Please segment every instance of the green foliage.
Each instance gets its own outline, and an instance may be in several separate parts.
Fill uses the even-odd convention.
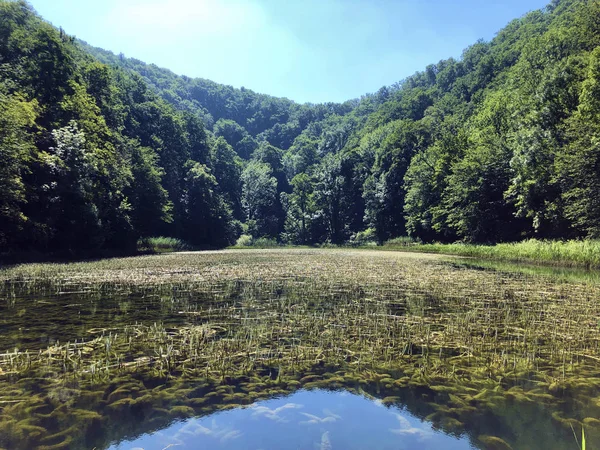
[[[218,190],[224,198],[236,219],[243,219],[243,214],[241,200],[242,191],[241,176],[243,169],[243,164],[240,158],[229,144],[220,136],[211,148],[211,165],[213,173],[218,182]]]
[[[193,79],[79,42],[40,19],[24,1],[0,1],[0,250],[27,249],[46,252],[93,253],[108,248],[134,251],[138,239],[158,235],[182,238],[200,247],[221,247],[233,243],[243,230],[254,237],[296,244],[383,242],[406,236],[426,242],[497,243],[532,238],[544,239],[600,237],[600,67],[598,1],[562,0],[511,22],[489,42],[478,41],[464,51],[461,58],[440,61],[396,84],[342,104],[302,104],[200,79]]]
[[[274,238],[278,235],[280,224],[280,206],[277,194],[277,179],[272,176],[272,168],[268,164],[257,161],[251,161],[245,169],[242,175],[243,188],[242,195],[242,204],[247,216],[249,233],[253,236]]]
[[[172,223],[172,204],[168,198],[168,193],[160,183],[165,171],[157,165],[158,157],[151,148],[141,147],[135,142],[130,142],[131,166],[133,181],[126,191],[127,197],[131,204],[131,221],[134,228],[142,237],[152,236],[159,230],[163,224]]]
[[[256,239],[253,239],[252,243],[252,247],[255,248],[275,248],[279,246],[280,246],[276,240],[267,238],[260,238]]]
[[[0,248],[8,245],[11,241],[16,240],[27,219],[22,210],[22,205],[26,198],[26,188],[23,181],[23,173],[31,159],[34,148],[32,136],[28,133],[28,129],[34,125],[37,114],[37,104],[35,100],[28,102],[18,94],[11,95],[6,93],[7,88],[5,84],[0,84],[0,162],[0,223]]]
[[[376,245],[377,243],[377,239],[376,230],[372,228],[367,229],[359,232],[351,236],[349,240],[349,245],[354,247]]]
[[[415,246],[417,243],[414,239],[408,236],[401,236],[403,237],[399,237],[392,239],[389,240],[384,243],[384,247],[393,248],[402,247],[406,247]]]
[[[565,202],[565,215],[583,235],[595,238],[600,237],[600,173],[598,169],[600,163],[600,48],[596,48],[590,55],[587,71],[587,77],[582,83],[578,109],[573,115],[568,123],[568,134],[571,139],[566,151],[560,155],[557,165],[563,184],[563,198]]]
[[[237,240],[235,244],[236,247],[250,247],[252,244],[253,240],[251,235],[246,234],[242,234]]]
[[[190,250],[190,246],[182,240],[170,237],[160,236],[162,237],[148,237],[138,240],[137,247],[138,251],[144,252],[159,253],[183,251]]]
[[[200,163],[190,160],[185,165],[187,172],[185,177],[184,204],[183,235],[187,241],[197,246],[205,248],[223,247],[233,244],[237,238],[230,210],[227,204],[216,188],[218,184],[216,179],[210,172],[208,167]]]
[[[313,183],[309,175],[305,173],[300,173],[291,180],[293,191],[289,196],[284,196],[286,205],[287,215],[285,224],[286,240],[295,244],[306,244],[312,241],[311,237],[312,219],[316,209],[315,205],[313,189]]]
[[[420,245],[412,249],[425,252],[450,254],[469,257],[521,262],[527,262],[563,266],[585,267],[591,269],[600,269],[600,240],[573,240],[565,241],[529,239],[518,243],[505,243],[493,245],[453,244],[428,244]]]

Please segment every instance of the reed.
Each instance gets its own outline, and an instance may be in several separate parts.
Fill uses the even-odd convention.
[[[493,245],[455,244],[423,244],[410,246],[407,250],[428,253],[434,253],[490,259],[570,267],[581,267],[591,269],[600,269],[600,240],[580,240],[558,241],[530,239],[522,242],[514,243],[505,243]],[[406,250],[405,245],[396,245],[393,240],[383,245],[386,249],[395,250]]]

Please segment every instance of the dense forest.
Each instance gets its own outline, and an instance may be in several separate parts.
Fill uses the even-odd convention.
[[[290,244],[358,244],[368,241],[380,242],[406,235],[422,241],[490,243],[535,238],[600,237],[600,2],[596,0],[557,0],[508,24],[491,42],[478,41],[464,51],[460,60],[443,60],[390,87],[342,104],[304,104],[175,74],[167,70],[92,47],[43,21],[25,1],[0,0],[0,252],[35,251],[47,253],[92,254],[104,250],[135,251],[138,240],[159,235],[178,237],[199,248],[220,248],[234,243],[242,234],[247,239],[267,238]]]

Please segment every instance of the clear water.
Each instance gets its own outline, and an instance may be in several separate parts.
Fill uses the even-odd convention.
[[[236,281],[220,285],[183,287],[73,285],[65,289],[23,289],[8,287],[0,300],[0,449],[164,449],[168,448],[235,449],[509,449],[556,450],[581,448],[577,441],[583,422],[588,426],[587,449],[600,448],[600,365],[593,359],[579,379],[584,387],[553,389],[551,384],[571,375],[566,361],[565,372],[551,372],[540,388],[537,373],[524,373],[521,378],[493,380],[488,387],[473,389],[466,368],[454,374],[448,360],[465,352],[464,347],[426,355],[434,368],[438,357],[451,368],[441,376],[419,384],[398,383],[410,368],[413,381],[424,359],[420,353],[381,369],[351,360],[334,364],[316,359],[314,367],[283,371],[271,353],[268,370],[261,366],[231,374],[219,374],[214,361],[207,379],[195,374],[118,371],[104,378],[65,376],[55,363],[52,375],[11,376],[8,353],[16,349],[37,354],[57,343],[76,342],[85,353],[87,343],[119,333],[132,324],[159,325],[172,334],[182,327],[213,326],[208,342],[217,343],[235,336],[235,330],[246,329],[250,338],[280,326],[287,333],[299,305],[320,325],[310,332],[325,336],[349,324],[363,328],[362,310],[352,305],[372,304],[374,297],[384,305],[371,313],[379,315],[422,317],[443,316],[450,322],[466,312],[443,310],[445,292],[429,295],[418,292],[407,293],[401,283],[382,286],[373,292],[359,289],[345,291],[338,286],[328,285],[296,288],[294,284],[248,286]],[[581,297],[597,278],[572,271],[559,272],[518,266],[494,266],[477,261],[448,263],[458,271],[483,271],[491,289],[508,281],[524,299],[528,281],[538,277],[548,280],[548,290],[562,288],[552,280],[572,280]],[[340,325],[335,305],[342,301],[348,311],[357,311],[357,317]],[[386,329],[365,326],[364,333],[374,342],[388,339]],[[299,334],[285,337],[291,346],[304,343],[306,337]],[[467,291],[476,299],[487,296],[487,292]],[[468,368],[481,373],[481,359]],[[48,353],[48,360],[60,359],[60,354]],[[493,311],[495,297],[484,311]],[[565,290],[564,299],[569,302],[571,291]],[[138,354],[122,360],[130,364]],[[590,326],[596,327],[596,318],[590,317]],[[158,361],[161,355],[149,352]],[[308,386],[317,379],[319,386]],[[500,324],[506,316],[498,315]]]
[[[162,450],[170,446],[183,449],[278,450],[306,449],[327,450],[343,449],[420,450],[444,449],[449,450],[464,450],[476,448],[471,444],[468,436],[452,436],[435,429],[431,423],[414,416],[404,408],[385,406],[379,401],[347,392],[317,390],[307,391],[303,390],[289,396],[255,403],[246,407],[177,422],[165,429],[111,445],[110,450]]]

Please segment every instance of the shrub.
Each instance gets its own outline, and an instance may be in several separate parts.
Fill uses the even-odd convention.
[[[250,235],[246,234],[242,234],[237,240],[235,246],[238,247],[248,247],[252,246],[253,241],[253,237]]]
[[[376,245],[376,241],[377,241],[375,229],[369,228],[365,230],[357,233],[351,236],[350,240],[348,241],[348,245],[354,247],[372,245]]]
[[[383,245],[386,247],[404,247],[416,245],[417,243],[414,239],[408,236],[402,236],[386,241]]]
[[[143,238],[138,241],[138,251],[147,252],[159,253],[181,251],[189,250],[190,246],[180,239],[169,237],[150,237],[148,238]]]

